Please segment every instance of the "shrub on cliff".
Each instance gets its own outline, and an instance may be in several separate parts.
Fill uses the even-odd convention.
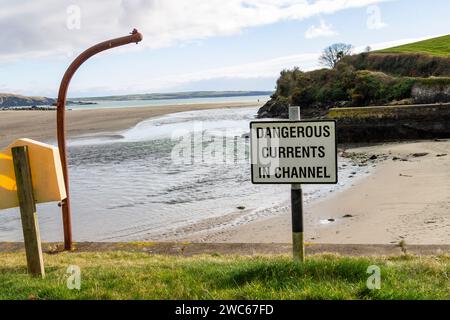
[[[381,72],[361,71],[356,71],[354,67],[340,62],[335,69],[322,69],[304,73],[297,68],[290,71],[286,70],[282,71],[278,80],[276,90],[272,98],[261,111],[260,115],[280,117],[287,116],[288,112],[288,105],[298,105],[305,109],[317,109],[324,110],[336,106],[359,106],[383,104],[404,99],[411,98],[411,92],[416,80],[408,77],[393,77]]]
[[[342,63],[344,63],[352,66],[357,70],[363,70],[378,71],[395,76],[419,77],[442,76],[450,76],[450,57],[445,57],[411,53],[403,54],[366,53],[357,55],[347,56],[342,59]]]
[[[411,97],[411,91],[415,81],[413,78],[398,78],[392,77],[380,72],[372,72],[364,70],[366,71],[356,71],[355,84],[351,92],[352,105],[357,106],[378,104],[384,104],[409,98]]]
[[[292,70],[283,70],[280,74],[277,84],[276,90],[271,100],[278,100],[281,104],[284,100],[287,104],[300,105],[305,108],[309,108],[325,104],[333,103],[337,101],[349,100],[348,90],[354,86],[355,72],[353,68],[345,64],[340,64],[334,69],[322,69],[309,72],[303,72],[296,68]]]
[[[349,106],[357,107],[409,102],[425,103],[450,102],[450,78],[428,78],[396,77],[380,72],[374,72],[366,70],[356,70],[354,67],[341,62],[335,69],[322,69],[304,73],[297,68],[290,71],[284,69],[277,82],[277,88],[271,99],[258,113],[259,117],[276,117],[287,118],[289,105],[300,105],[305,115],[324,115],[330,107]]]

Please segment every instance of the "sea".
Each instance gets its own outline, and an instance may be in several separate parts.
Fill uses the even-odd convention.
[[[165,99],[143,100],[134,100],[112,101],[89,99],[89,102],[94,104],[76,104],[68,105],[67,108],[75,110],[92,109],[115,108],[138,107],[158,106],[175,105],[205,104],[218,103],[226,103],[243,102],[248,103],[250,102],[261,103],[269,100],[270,96],[233,96],[229,97],[186,98],[180,99]],[[70,99],[73,100],[77,99]]]
[[[129,129],[111,134],[102,134],[74,138],[68,142],[73,232],[75,241],[165,241],[189,238],[223,230],[281,214],[289,209],[290,185],[255,185],[251,183],[248,134],[250,122],[255,119],[259,103],[269,97],[240,97],[242,98],[189,99],[189,103],[254,101],[256,106],[233,109],[216,109],[175,113],[146,120]],[[305,204],[322,199],[347,187],[351,182],[350,176],[364,175],[364,169],[353,164],[347,159],[339,158],[339,183],[335,185],[304,185]],[[56,203],[38,204],[38,216],[42,241],[63,241],[61,210]],[[23,241],[19,208],[2,211],[0,215],[0,241]],[[96,105],[78,106],[73,108],[105,108],[146,106],[150,105],[161,106],[162,100],[151,104],[140,101],[102,102]],[[177,101],[169,100],[166,104],[186,104],[184,100]]]

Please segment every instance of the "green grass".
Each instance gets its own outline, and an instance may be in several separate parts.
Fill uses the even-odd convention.
[[[24,255],[15,253],[0,253],[0,299],[449,299],[450,256],[441,256],[424,258],[408,256],[392,258],[355,258],[324,255],[309,257],[305,265],[295,263],[288,257],[248,257],[211,255],[190,258],[154,256],[143,253],[115,252],[106,253],[65,253],[45,256],[47,277],[43,280],[27,276]],[[66,271],[69,265],[78,265],[81,269],[81,290],[69,290],[66,285],[68,275]],[[368,276],[367,268],[372,265],[378,265],[381,269],[381,290],[368,290],[366,284]]]
[[[414,43],[404,45],[386,49],[377,51],[375,52],[384,53],[420,53],[433,55],[438,56],[450,56],[450,35],[440,37],[426,40]]]

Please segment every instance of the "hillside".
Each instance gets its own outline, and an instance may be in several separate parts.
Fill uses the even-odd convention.
[[[450,56],[450,34],[445,36],[439,37],[426,40],[409,44],[394,47],[382,50],[377,51],[375,52],[382,53],[387,53],[394,54],[403,53],[426,54],[430,55],[446,57]]]
[[[428,77],[432,76],[439,77],[446,77],[450,76],[450,35],[435,38],[382,50],[345,57],[343,62],[353,66],[358,70],[380,71],[391,75],[413,77]]]
[[[326,115],[329,108],[336,107],[359,107],[381,105],[392,105],[445,103],[450,102],[450,57],[443,56],[445,51],[450,51],[450,44],[444,43],[450,36],[446,36],[421,42],[385,50],[382,52],[364,53],[348,56],[341,60],[334,69],[323,69],[307,72],[303,72],[297,68],[282,71],[277,82],[276,90],[269,101],[258,112],[259,118],[270,117],[286,118],[288,114],[288,105],[301,105],[305,117],[318,117]],[[417,53],[419,50],[441,54],[439,55]],[[399,53],[386,53],[395,51]]]
[[[29,106],[50,106],[55,103],[55,99],[43,97],[29,97],[20,95],[12,94],[0,93],[0,108],[18,107]]]

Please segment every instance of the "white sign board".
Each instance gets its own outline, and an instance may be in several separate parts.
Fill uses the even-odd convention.
[[[336,121],[291,121],[279,122],[250,122],[251,136],[251,155],[252,183],[257,184],[334,184],[338,183],[336,129]]]

